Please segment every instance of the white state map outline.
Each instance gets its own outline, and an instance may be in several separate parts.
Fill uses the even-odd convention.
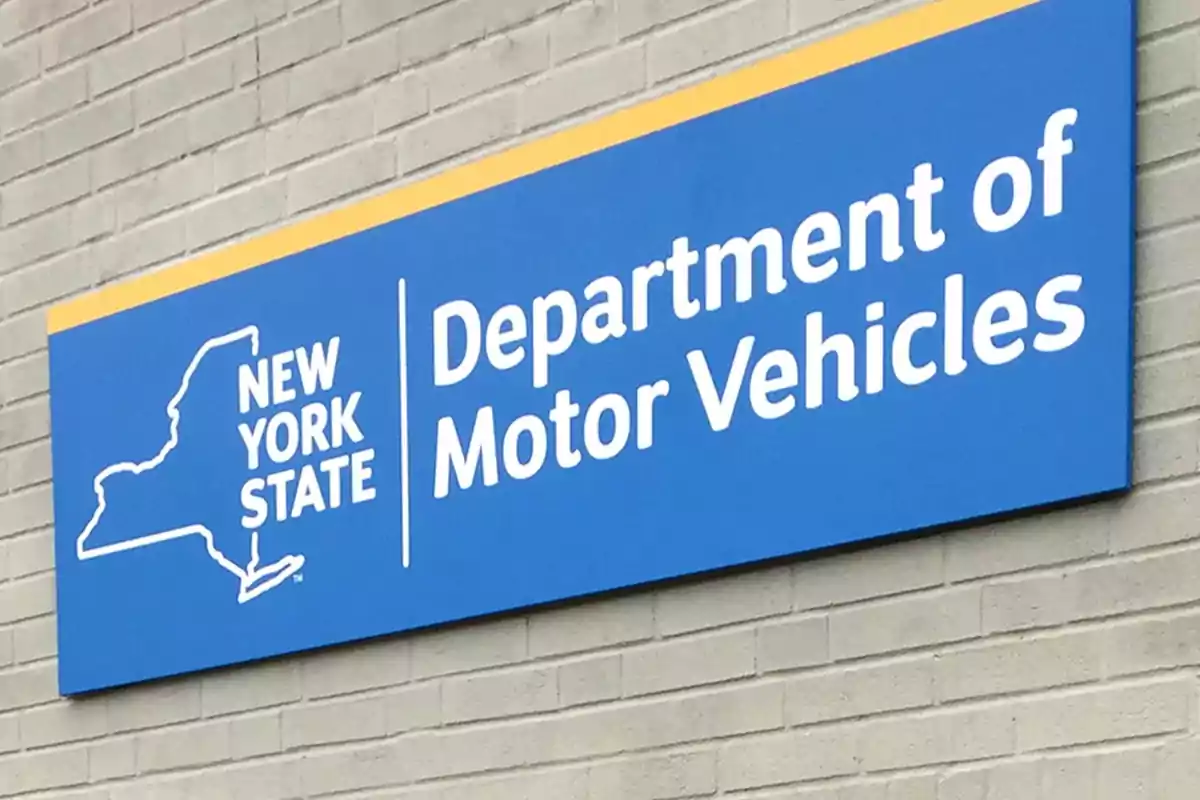
[[[93,480],[93,489],[97,498],[97,508],[76,541],[77,558],[83,561],[119,553],[190,536],[201,536],[205,541],[208,555],[221,567],[239,578],[238,604],[243,604],[278,586],[304,566],[304,555],[288,555],[263,568],[259,567],[259,531],[251,532],[251,559],[245,569],[229,560],[216,546],[212,532],[204,525],[194,524],[90,549],[85,544],[100,521],[107,506],[103,483],[117,473],[138,475],[158,468],[178,445],[180,416],[178,406],[188,391],[191,379],[205,356],[214,349],[246,339],[250,340],[253,357],[257,357],[259,350],[259,329],[252,325],[230,333],[209,339],[199,348],[185,372],[178,390],[165,409],[170,422],[170,438],[154,458],[140,463],[122,462],[105,467]]]

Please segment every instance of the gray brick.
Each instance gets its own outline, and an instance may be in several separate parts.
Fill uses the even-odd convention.
[[[174,682],[137,686],[123,690],[120,695],[109,697],[109,730],[117,733],[143,730],[199,719],[201,710],[200,683],[194,679]]]
[[[1157,423],[1138,429],[1134,439],[1134,481],[1139,482],[1171,478],[1195,474],[1200,466],[1200,420],[1181,420]]]
[[[99,243],[93,248],[92,257],[98,271],[98,282],[103,285],[116,279],[166,261],[182,254],[186,248],[186,219],[177,215],[173,217],[159,219],[132,229]]]
[[[85,800],[152,800],[186,798],[218,798],[245,797],[257,800],[291,800],[297,796],[292,788],[291,776],[297,770],[295,761],[277,761],[223,765],[219,768],[164,776],[132,783],[117,784],[102,797]]]
[[[1014,630],[1165,607],[1192,602],[1200,596],[1200,550],[1185,550],[1176,552],[1160,553],[1141,558],[1116,560],[1059,575],[1030,577],[984,587],[984,626],[990,631]]]
[[[23,400],[48,391],[49,372],[47,353],[39,353],[27,358],[0,366],[0,402],[5,404]]]
[[[406,800],[518,800],[522,798],[552,798],[556,800],[590,800],[600,795],[589,794],[588,769],[583,765],[532,772],[528,771],[497,777],[483,776],[440,786],[419,787],[398,796]]]
[[[624,707],[601,706],[571,715],[558,715],[532,725],[528,735],[538,746],[539,757],[562,759],[599,756],[736,736],[782,728],[782,686],[777,683],[743,685],[702,694],[666,698]]]
[[[72,244],[70,210],[64,209],[11,227],[0,230],[0,270],[9,272],[48,256],[61,252]],[[0,284],[0,295],[6,282],[6,278]]]
[[[284,16],[288,10],[283,0],[224,0],[207,4],[184,19],[186,48],[189,55],[197,53],[228,41]]]
[[[56,621],[50,617],[44,617],[15,625],[13,629],[13,656],[18,663],[27,663],[52,657],[57,654]]]
[[[1191,410],[1200,405],[1200,354],[1191,352],[1170,355],[1163,359],[1137,365],[1135,372],[1134,410],[1136,419],[1141,420],[1180,411]]]
[[[1016,727],[1012,711],[1005,707],[991,707],[981,709],[965,708],[891,719],[874,719],[863,724],[858,739],[860,766],[868,772],[919,767],[934,764],[946,764],[1003,756],[1015,752]]]
[[[88,5],[89,0],[12,0],[0,6],[0,42],[6,43],[81,10]]]
[[[0,410],[0,449],[31,443],[49,435],[49,404],[45,398],[39,398]],[[11,495],[0,500],[0,536],[35,527],[39,520],[46,516],[48,504],[33,490],[24,493]]]
[[[941,543],[937,538],[896,543],[854,554],[841,554],[804,563],[795,568],[795,600],[797,609],[803,610],[847,603],[869,598],[888,596],[941,584],[945,578]]]
[[[522,123],[525,128],[535,127],[618,99],[642,90],[646,84],[646,59],[644,46],[639,43],[574,62],[560,69],[551,72],[528,86],[522,98]]]
[[[123,228],[132,226],[145,219],[203,198],[214,192],[212,154],[202,153],[175,162],[121,188],[117,196],[118,214]]]
[[[629,697],[749,677],[755,673],[755,633],[751,630],[710,634],[631,649],[622,653],[622,672],[623,694]]]
[[[0,759],[0,795],[16,795],[85,784],[88,778],[87,748],[73,748],[31,753],[23,753]]]
[[[1058,511],[1048,514],[1023,517],[951,534],[945,538],[946,578],[953,583],[986,576],[1017,572],[1030,568],[1087,559],[1107,552],[1108,517],[1112,512],[1112,504],[1100,504]],[[1051,527],[1054,535],[1046,535]]]
[[[1195,694],[1195,687],[1190,678],[1132,686],[1111,687],[1055,697],[1030,700],[1017,705],[1009,712],[1015,717],[1018,749],[1022,752],[1186,731],[1189,725],[1190,699]]]
[[[104,736],[107,728],[107,710],[104,701],[93,699],[78,701],[59,701],[23,711],[20,715],[20,735],[23,748],[36,748],[73,743]],[[40,667],[39,679],[46,682],[37,691],[47,693],[54,691],[54,687],[48,685],[51,680],[46,667]]]
[[[411,663],[408,643],[389,640],[322,651],[305,658],[301,665],[301,676],[304,695],[309,698],[321,698],[368,689],[387,687],[407,682],[411,675]]]
[[[387,31],[296,65],[284,77],[287,97],[285,107],[288,112],[300,110],[351,91],[397,71],[400,61],[397,34],[393,31]],[[393,4],[384,4],[368,0],[381,8],[390,8]]]
[[[316,797],[335,792],[377,788],[411,781],[415,773],[425,767],[401,751],[401,744],[387,744],[345,749],[326,750],[308,754],[296,764],[293,780],[302,797]],[[412,748],[412,741],[404,743]]]
[[[1194,187],[1200,179],[1200,161],[1194,160],[1167,168],[1143,172],[1138,176],[1137,187],[1138,231],[1151,232],[1177,223],[1194,220],[1200,216],[1200,195],[1194,192]]]
[[[294,19],[259,35],[259,65],[262,75],[266,75],[334,48],[340,44],[342,33],[339,11],[336,6],[330,6]]]
[[[764,673],[819,665],[829,663],[828,618],[823,616],[793,618],[777,623],[764,624],[757,629],[756,661],[759,671]]]
[[[1110,674],[1123,675],[1200,665],[1200,616],[1194,612],[1160,618],[1136,620],[1118,624],[1105,633],[1105,662]]]
[[[88,750],[89,768],[89,779],[94,783],[132,776],[137,773],[137,739],[132,737],[110,739],[93,744]]]
[[[1149,236],[1143,236],[1138,239],[1136,256],[1138,265],[1137,284],[1138,293],[1143,295],[1175,288],[1196,279],[1200,272],[1200,223],[1166,230]]]
[[[72,60],[120,39],[132,32],[132,18],[129,0],[107,0],[92,7],[88,12],[79,15],[47,32],[43,39],[43,66],[47,68]]]
[[[1173,741],[1164,746],[1161,757],[1159,773],[1159,785],[1162,792],[1156,800],[1189,800],[1194,793],[1194,787],[1200,784],[1200,739],[1194,737],[1185,741]]]
[[[139,28],[145,27],[204,3],[207,0],[133,0],[133,12],[135,24]]]
[[[85,102],[87,98],[87,73],[84,67],[75,67],[51,75],[17,90],[0,100],[0,132],[7,134],[27,127],[33,124],[59,115]]]
[[[830,613],[830,650],[834,661],[973,638],[981,634],[980,603],[980,587],[964,587]]]
[[[508,29],[527,21],[543,13],[567,4],[568,0],[507,0],[503,4],[489,0],[460,0],[442,5],[402,23],[399,29],[402,63],[411,64],[428,60],[449,52],[462,45]]]
[[[624,800],[661,800],[672,798],[713,795],[716,790],[716,751],[708,750],[662,756],[654,755],[609,762],[591,767],[588,773],[589,796],[600,798],[620,798]]]
[[[0,672],[0,710],[4,711],[35,706],[57,699],[57,678],[54,664],[42,664],[33,666],[12,668]]]
[[[528,652],[526,619],[521,618],[491,621],[424,634],[412,640],[412,675],[421,678],[507,665],[525,660]]]
[[[132,99],[129,94],[119,94],[91,104],[47,126],[43,131],[45,159],[54,161],[110,140],[130,131],[134,126]]]
[[[836,720],[932,706],[935,698],[935,662],[931,656],[912,660],[894,661],[853,669],[838,669],[803,675],[788,681],[785,692],[785,719],[789,725],[798,727]]]
[[[517,95],[511,92],[490,97],[472,104],[455,108],[414,124],[401,135],[401,161],[407,167],[418,168],[425,167],[512,136],[517,131]]]
[[[54,538],[51,530],[43,530],[25,534],[12,538],[7,543],[9,576],[14,579],[18,579],[49,572],[54,568]]]
[[[370,98],[357,96],[330,106],[326,106],[297,118],[290,119],[268,130],[266,145],[268,170],[272,170],[363,140],[371,135],[373,126],[373,110]]]
[[[5,667],[9,666],[15,662],[14,653],[14,643],[13,641],[12,628],[0,631],[0,667]],[[4,557],[0,555],[0,563]]]
[[[288,704],[301,699],[300,666],[292,662],[264,662],[232,670],[205,675],[200,680],[201,706],[204,717],[211,717]]]
[[[537,613],[529,619],[529,640],[530,654],[535,657],[585,651],[648,640],[654,636],[653,606],[648,596],[631,596],[593,601]]]
[[[9,489],[14,491],[51,480],[51,463],[49,442],[43,441],[19,449],[11,450],[6,454],[7,476]]]
[[[70,202],[89,193],[91,181],[89,160],[87,156],[79,156],[49,169],[10,183],[0,189],[0,208],[4,224],[11,224]]]
[[[52,493],[49,486],[42,486],[4,496],[0,500],[0,537],[5,538],[50,525],[53,521]],[[8,415],[14,413],[22,408],[45,405],[45,401],[33,401],[18,407],[11,407],[2,412],[4,416],[0,416],[0,423],[7,429]]]
[[[659,634],[667,636],[788,613],[792,605],[792,572],[789,567],[751,572],[717,580],[710,580],[660,590],[655,600],[655,617]]]
[[[189,145],[193,150],[202,149],[235,137],[253,129],[259,122],[259,102],[256,91],[252,88],[233,92],[201,104],[188,112],[187,116]]]
[[[970,766],[952,770],[940,780],[936,797],[940,800],[984,800],[990,795],[1002,797],[1042,797],[1041,789],[1042,783],[1041,766],[1037,761],[1004,763],[980,767]]]
[[[76,250],[55,259],[31,266],[5,276],[0,283],[0,307],[11,314],[64,298],[92,287],[96,284],[95,265],[84,250]]]
[[[20,749],[19,728],[19,722],[18,715],[12,714],[13,715],[0,716],[0,754],[14,752]]]
[[[203,766],[228,761],[231,755],[229,722],[220,721],[175,728],[161,732],[149,732],[137,736],[136,753],[137,770],[141,773],[151,773],[187,767]]]
[[[265,174],[266,167],[265,136],[264,131],[255,131],[218,148],[214,154],[214,166],[215,186],[218,191],[247,181]]]
[[[540,27],[529,27],[499,36],[458,52],[430,67],[427,72],[431,108],[437,109],[453,104],[499,86],[516,81],[546,69],[549,63],[549,44],[547,31]]]
[[[1002,642],[941,654],[937,663],[938,698],[943,701],[1020,692],[1095,681],[1102,677],[1104,657],[1103,639],[1095,632],[1085,631],[1036,638]]]
[[[348,196],[393,179],[397,173],[396,149],[394,142],[378,142],[345,152],[296,170],[288,175],[288,214],[294,214]]]
[[[180,157],[188,151],[188,131],[185,118],[174,117],[137,132],[92,152],[93,180],[97,188],[102,188],[138,175]]]
[[[182,24],[175,21],[148,31],[120,44],[108,48],[89,59],[88,65],[91,89],[95,95],[100,95],[183,60],[184,54]]]
[[[288,708],[282,711],[282,746],[287,750],[326,744],[350,742],[383,737],[386,733],[385,707],[378,698],[368,697],[331,701]]]
[[[616,699],[621,696],[621,656],[615,655],[603,655],[565,663],[558,667],[559,699],[564,708]]]
[[[440,726],[443,719],[441,711],[441,686],[436,682],[425,683],[390,691],[378,699],[384,708],[385,726],[388,736]]]
[[[622,38],[634,35],[654,27],[677,20],[705,9],[719,5],[725,0],[657,0],[653,2],[620,3],[617,7],[619,32]]]
[[[44,139],[41,130],[33,130],[24,134],[0,142],[0,182],[5,182],[11,179],[28,173],[44,164]],[[0,264],[0,272],[5,268]]]
[[[232,759],[238,761],[282,752],[281,714],[277,712],[265,714],[237,718],[230,721],[230,747]]]
[[[6,92],[37,77],[40,69],[40,59],[39,42],[35,39],[30,39],[20,43],[0,48],[0,93]]]
[[[615,45],[618,39],[616,0],[587,0],[568,7],[550,22],[550,38],[551,58],[554,63],[560,63],[601,48]]]
[[[286,205],[286,186],[284,180],[277,180],[219,196],[212,201],[190,211],[187,221],[187,236],[190,249],[199,248],[278,221],[284,216]]]
[[[557,672],[552,668],[539,668],[487,674],[447,680],[442,687],[443,719],[448,723],[502,718],[552,710],[558,706]]]
[[[1183,33],[1148,43],[1139,48],[1138,99],[1143,102],[1200,87],[1200,37],[1194,29]]]
[[[244,36],[233,41],[229,46],[234,58],[234,73],[235,85],[244,87],[250,84],[254,84],[262,78],[262,72],[260,62],[260,47],[257,33],[254,37]]]
[[[1097,800],[1158,800],[1162,795],[1156,788],[1156,774],[1158,767],[1159,752],[1147,749],[1122,752],[1112,752],[1100,754],[1097,758]]]
[[[1113,504],[1113,515],[1109,527],[1110,546],[1114,552],[1123,552],[1185,541],[1200,537],[1200,514],[1196,514],[1200,501],[1200,484],[1192,482],[1161,485],[1137,490]]]
[[[728,11],[664,33],[650,41],[648,54],[649,72],[652,82],[657,83],[768,44],[786,36],[788,32],[787,0],[753,0],[747,4],[735,7]]]
[[[850,775],[858,772],[855,743],[850,732],[843,728],[790,732],[784,734],[734,741],[721,748],[718,761],[718,784],[725,792]]]
[[[417,13],[438,4],[442,0],[391,0],[384,2],[377,0],[342,0],[342,16],[346,35],[349,39],[354,39]]]
[[[1096,792],[1095,779],[1096,770],[1093,758],[1067,755],[1069,756],[1047,758],[1042,761],[1042,783],[1043,797],[1069,797],[1072,792],[1081,793],[1085,797],[1094,797]]]
[[[428,113],[429,107],[428,88],[423,76],[409,72],[402,75],[381,86],[375,95],[375,127],[377,131],[383,131],[411,121]]]
[[[1138,12],[1139,34],[1143,36],[1186,24],[1200,19],[1200,7],[1195,0],[1139,0],[1137,7]]]
[[[790,22],[793,33],[806,32],[821,28],[865,10],[887,4],[887,0],[791,0]]]
[[[1139,302],[1136,309],[1137,333],[1135,343],[1138,356],[1154,355],[1200,342],[1200,286]]]
[[[33,312],[0,321],[0,362],[32,353],[47,346],[47,336],[44,315],[39,312]]]
[[[983,622],[985,630],[990,632],[1022,630],[1059,624],[1068,620],[1074,610],[1071,601],[1078,591],[1079,580],[1076,574],[1061,573],[1052,575],[1042,575],[995,583],[984,587],[983,604]]]
[[[139,123],[143,124],[232,89],[235,84],[234,72],[235,56],[231,50],[222,50],[183,65],[145,82],[138,84],[135,90],[135,101]]]

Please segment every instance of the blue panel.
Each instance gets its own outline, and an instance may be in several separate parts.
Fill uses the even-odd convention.
[[[51,344],[61,691],[76,693],[425,626],[1123,489],[1130,484],[1133,141],[1133,3],[1048,0],[1023,10],[291,257],[54,335]],[[739,290],[735,259],[709,252],[743,236],[753,259]]]

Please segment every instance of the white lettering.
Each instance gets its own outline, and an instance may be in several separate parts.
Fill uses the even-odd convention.
[[[481,346],[481,322],[478,311],[473,304],[465,300],[458,300],[440,306],[433,311],[434,386],[448,386],[461,382],[473,371],[479,358]],[[465,330],[466,344],[461,361],[452,368],[449,363],[449,321],[454,318],[462,320]]]

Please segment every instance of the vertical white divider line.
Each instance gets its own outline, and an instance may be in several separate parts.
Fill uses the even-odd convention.
[[[408,428],[408,381],[406,280],[401,278],[398,282],[398,312],[400,403],[401,494],[402,562],[404,568],[410,567],[410,490]]]

